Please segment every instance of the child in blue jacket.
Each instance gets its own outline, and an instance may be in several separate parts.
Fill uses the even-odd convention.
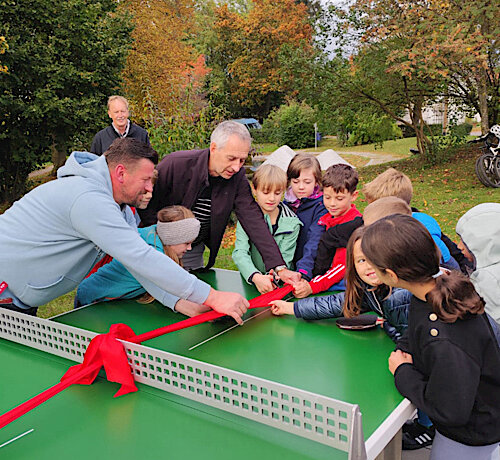
[[[306,281],[311,281],[318,245],[325,228],[318,224],[319,218],[328,213],[323,203],[321,187],[321,168],[318,161],[311,153],[298,153],[291,161],[287,170],[287,176],[290,186],[285,195],[285,203],[292,209],[303,224],[298,237],[294,258],[296,269]]]
[[[117,259],[113,259],[111,262],[101,267],[94,273],[82,281],[78,288],[75,301],[76,307],[100,301],[106,301],[120,299],[129,299],[141,296],[140,303],[148,303],[156,300],[175,311],[191,316],[208,311],[208,307],[179,298],[161,289],[144,279],[138,279],[137,274],[131,274]],[[182,206],[170,206],[158,211],[158,224],[148,227],[138,229],[140,235],[146,242],[157,250],[163,252],[178,264],[182,266],[181,259],[199,233],[200,224],[191,211]]]
[[[385,319],[383,327],[386,332],[394,341],[398,340],[407,328],[407,321],[408,309],[411,297],[411,293],[403,289],[390,289],[379,281],[373,269],[367,262],[361,250],[361,240],[366,228],[360,227],[354,231],[347,245],[346,268],[346,291],[331,295],[320,297],[312,297],[301,299],[295,303],[278,300],[272,302],[272,313],[276,315],[293,314],[297,317],[309,320],[342,317],[354,317],[364,312],[373,311]]]

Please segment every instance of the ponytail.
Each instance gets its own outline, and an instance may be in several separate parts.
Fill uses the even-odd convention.
[[[464,318],[470,314],[483,314],[485,302],[479,295],[470,280],[460,273],[455,271],[441,273],[439,266],[440,254],[431,236],[425,227],[410,216],[397,214],[383,218],[369,226],[365,232],[361,243],[363,252],[372,265],[383,272],[390,268],[400,279],[410,283],[424,283],[434,280],[436,284],[431,291],[427,293],[426,299],[440,320],[451,323]]]
[[[436,278],[436,285],[426,296],[426,300],[430,305],[440,320],[447,323],[452,323],[459,319],[463,319],[470,314],[483,314],[485,303],[476,291],[472,283],[463,274],[456,271],[445,272]]]

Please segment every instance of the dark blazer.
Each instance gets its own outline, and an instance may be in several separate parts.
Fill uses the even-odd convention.
[[[113,141],[119,137],[112,125],[110,125],[97,133],[94,137],[91,145],[90,152],[101,156],[109,147]],[[148,145],[150,144],[148,134],[146,130],[131,122],[127,137],[134,138]]]
[[[213,266],[232,210],[234,210],[241,225],[262,256],[266,270],[285,264],[278,247],[268,228],[260,208],[253,198],[243,167],[239,172],[229,179],[222,179],[214,181],[212,186],[210,236],[208,244],[210,255],[206,268]],[[157,167],[159,176],[155,185],[152,198],[147,209],[138,211],[144,226],[155,224],[157,220],[156,214],[162,207],[173,205],[183,205],[189,209],[193,207],[200,192],[205,186],[209,186],[208,164],[209,158],[209,149],[202,150],[180,151],[172,153],[163,158]]]

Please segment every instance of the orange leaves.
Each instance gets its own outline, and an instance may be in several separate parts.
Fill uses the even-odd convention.
[[[133,15],[135,26],[133,33],[134,43],[128,57],[127,64],[124,74],[125,89],[130,98],[135,118],[147,120],[152,118],[158,110],[168,116],[177,114],[185,96],[187,87],[193,94],[189,95],[193,101],[203,82],[204,77],[210,71],[205,67],[204,59],[187,41],[194,27],[193,18],[193,0],[150,0],[146,2],[139,0],[127,0],[121,5]]]
[[[353,7],[364,14],[365,31],[362,38],[363,42],[371,44],[386,41],[393,47],[395,37],[412,45],[405,50],[397,47],[397,54],[390,54],[388,62],[392,62],[389,71],[408,76],[424,75],[430,79],[448,78],[451,68],[487,68],[487,57],[496,39],[494,30],[498,30],[498,12],[494,2],[452,2],[448,0],[434,0],[403,2],[396,2],[392,0],[358,0]]]
[[[312,28],[307,22],[307,14],[305,5],[297,3],[293,0],[252,0],[248,11],[242,14],[230,11],[226,6],[219,7],[216,12],[217,19],[214,28],[217,38],[216,53],[224,58],[219,62],[228,76],[228,82],[231,98],[239,101],[243,105],[259,105],[269,93],[283,91],[280,70],[279,56],[284,46],[289,45],[303,49],[305,54],[312,50]]]

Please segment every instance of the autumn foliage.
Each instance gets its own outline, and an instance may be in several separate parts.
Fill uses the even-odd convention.
[[[188,112],[197,110],[201,103],[200,92],[209,69],[205,65],[204,58],[189,43],[189,38],[194,29],[194,2],[190,0],[126,0],[122,6],[132,15],[135,25],[133,36],[134,40],[133,47],[129,54],[124,74],[125,84],[125,93],[129,96],[135,119],[150,121],[159,113],[167,117],[179,114],[184,106]]]
[[[249,12],[238,12],[230,10],[227,5],[220,6],[216,11],[216,20],[214,28],[217,38],[212,56],[215,65],[219,66],[220,72],[224,77],[224,83],[231,99],[238,102],[242,107],[255,108],[262,115],[267,115],[271,107],[272,94],[282,93],[292,88],[286,86],[282,76],[283,63],[280,59],[280,54],[287,45],[302,49],[305,54],[312,52],[312,29],[308,21],[306,6],[293,0],[251,0]]]
[[[500,20],[498,14],[498,5],[488,0],[474,0],[466,2],[455,0],[423,0],[404,2],[399,2],[392,0],[357,0],[354,7],[364,13],[366,30],[363,36],[364,44],[385,41],[397,42],[397,46],[392,46],[387,58],[387,71],[397,73],[410,79],[423,74],[430,79],[445,79],[449,96],[473,105],[481,115],[484,130],[488,130],[488,118],[496,119],[500,102],[500,88],[498,35],[500,31]]]

